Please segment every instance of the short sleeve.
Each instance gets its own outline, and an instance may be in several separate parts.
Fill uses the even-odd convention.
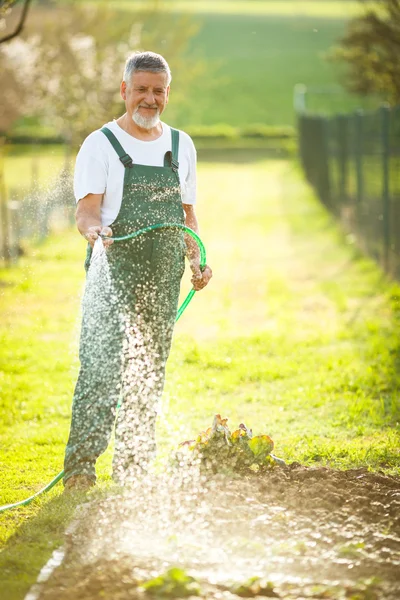
[[[89,194],[104,194],[107,186],[108,167],[108,163],[106,154],[102,152],[96,134],[91,134],[83,143],[76,158],[74,177],[74,193],[77,202]]]
[[[188,204],[192,205],[196,204],[197,194],[197,155],[195,147],[193,142],[191,138],[185,133],[185,145],[187,145],[187,149],[186,149],[189,167],[184,186],[182,186],[182,201],[184,204]]]

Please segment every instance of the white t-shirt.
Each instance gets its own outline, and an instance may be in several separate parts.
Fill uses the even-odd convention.
[[[119,212],[122,200],[124,175],[125,169],[109,140],[100,130],[96,130],[85,139],[77,155],[74,176],[74,191],[77,202],[89,194],[104,194],[101,209],[102,226],[110,225],[116,218]],[[151,166],[163,166],[165,153],[171,150],[171,128],[162,122],[162,135],[154,141],[143,141],[133,137],[122,129],[114,120],[105,125],[115,135],[127,154],[132,158],[133,163]],[[179,131],[179,174],[182,198],[182,203],[194,205],[196,201],[196,151],[192,140],[186,133]]]

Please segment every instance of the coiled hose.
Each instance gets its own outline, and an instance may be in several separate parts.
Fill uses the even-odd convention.
[[[107,238],[112,240],[115,242],[121,242],[130,240],[146,234],[152,231],[160,229],[180,229],[182,230],[193,238],[197,244],[200,252],[200,270],[204,269],[206,262],[206,251],[202,241],[196,232],[184,225],[171,223],[160,224],[162,223],[149,226],[136,231],[124,236]],[[61,471],[50,483],[30,497],[17,503],[5,505],[0,507],[0,513],[21,506],[25,506],[27,505],[40,495],[52,489],[64,476],[64,471]],[[176,320],[177,322],[189,304],[195,294],[195,290],[192,288],[182,303],[177,312]]]

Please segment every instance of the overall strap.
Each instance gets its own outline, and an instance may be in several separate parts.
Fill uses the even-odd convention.
[[[172,153],[171,165],[173,170],[176,171],[178,170],[179,166],[178,156],[179,152],[179,131],[175,129],[171,128]]]
[[[179,131],[170,127],[171,131],[171,150],[166,152],[164,159],[164,167],[171,167],[173,171],[177,174],[179,167],[178,155],[179,151]]]
[[[120,143],[116,137],[107,127],[102,127],[101,132],[107,137],[114,149],[118,155],[120,160],[126,169],[133,166],[133,162],[131,158],[125,151]]]

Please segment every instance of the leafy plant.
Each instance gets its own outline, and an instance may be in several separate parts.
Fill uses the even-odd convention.
[[[253,436],[253,432],[242,422],[234,432],[229,431],[228,418],[222,418],[220,414],[214,416],[213,426],[201,432],[195,440],[190,440],[180,444],[180,448],[199,456],[203,466],[216,472],[227,467],[231,469],[240,471],[244,469],[258,470],[262,468],[270,467],[276,463],[271,454],[275,444],[267,434]]]
[[[194,578],[190,576],[182,569],[176,567],[172,567],[162,574],[141,584],[141,588],[148,594],[155,597],[165,597],[184,598],[192,596],[196,596],[200,594],[200,587],[198,583]]]
[[[249,598],[258,596],[271,597],[279,597],[277,593],[274,590],[273,584],[269,581],[266,580],[259,577],[253,577],[244,583],[236,585],[232,587],[231,592],[241,597]]]

